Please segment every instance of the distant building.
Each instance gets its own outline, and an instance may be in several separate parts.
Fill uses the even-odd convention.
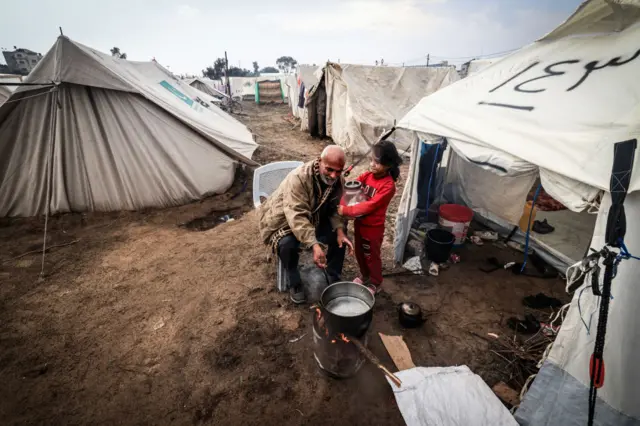
[[[23,48],[19,48],[13,51],[3,51],[4,58],[9,68],[9,72],[12,73],[26,75],[33,69],[42,58],[41,54]]]

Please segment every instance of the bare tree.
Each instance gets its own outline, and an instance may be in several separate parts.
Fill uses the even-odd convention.
[[[283,56],[279,58],[278,58],[276,62],[276,66],[280,69],[280,71],[286,74],[288,74],[297,68],[297,61],[293,58],[289,56]]]

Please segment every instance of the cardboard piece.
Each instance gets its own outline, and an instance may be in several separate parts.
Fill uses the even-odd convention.
[[[402,336],[391,336],[380,333],[378,333],[383,343],[394,363],[399,371],[415,368],[415,365],[412,360],[410,352]]]
[[[520,401],[520,397],[519,393],[510,387],[505,383],[501,381],[492,387],[493,392],[504,402],[510,405],[510,406],[514,406],[518,405]]]

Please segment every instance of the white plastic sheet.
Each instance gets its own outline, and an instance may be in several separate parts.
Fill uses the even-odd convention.
[[[396,400],[407,426],[517,426],[517,422],[483,380],[466,366],[456,367],[417,367],[395,373],[402,382],[402,387],[398,388],[390,382],[393,389]]]

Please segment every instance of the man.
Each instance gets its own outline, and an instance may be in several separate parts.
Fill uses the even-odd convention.
[[[312,249],[314,262],[317,267],[325,269],[330,279],[334,282],[340,280],[346,247],[353,251],[353,245],[346,236],[343,219],[337,214],[337,207],[342,195],[341,175],[345,164],[345,155],[343,149],[332,144],[323,151],[320,158],[305,164],[290,173],[262,206],[259,212],[259,226],[262,239],[281,259],[286,270],[290,288],[290,298],[297,305],[306,301],[298,268],[300,246]]]

